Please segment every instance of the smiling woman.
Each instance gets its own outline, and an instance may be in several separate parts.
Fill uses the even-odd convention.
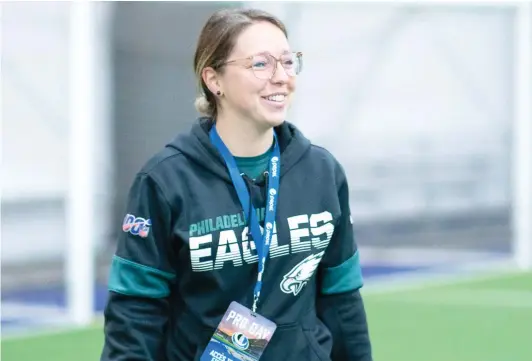
[[[202,361],[220,359],[243,359],[269,361],[371,361],[372,357],[364,306],[359,290],[363,283],[358,252],[350,216],[348,183],[343,168],[329,152],[312,144],[296,127],[285,120],[296,86],[296,77],[302,71],[302,53],[290,49],[285,26],[271,14],[258,10],[220,10],[212,15],[201,32],[194,59],[194,66],[200,93],[195,105],[203,115],[193,126],[190,134],[182,134],[151,158],[136,176],[131,187],[121,236],[112,263],[109,280],[109,297],[105,312],[105,341],[101,361],[120,361],[125,359]]]
[[[196,99],[196,107],[200,113],[216,118],[218,131],[234,155],[241,156],[259,155],[270,147],[271,129],[284,121],[291,101],[291,96],[295,89],[296,75],[302,71],[302,52],[291,52],[288,41],[286,28],[280,21],[268,13],[257,10],[236,11],[226,10],[218,13],[211,17],[199,39],[194,61],[195,70],[201,95]],[[241,139],[244,134],[255,135],[255,154],[247,154],[236,138]],[[256,137],[257,130],[263,134],[262,139]],[[235,138],[235,141],[227,141],[228,137]]]

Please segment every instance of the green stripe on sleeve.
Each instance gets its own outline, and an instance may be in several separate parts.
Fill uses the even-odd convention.
[[[153,268],[133,262],[115,255],[112,260],[109,279],[108,289],[114,292],[130,296],[138,296],[152,298],[162,298],[168,296],[170,292],[169,287],[169,282],[175,278],[175,275]]]
[[[355,254],[341,264],[335,267],[323,269],[322,286],[321,292],[324,294],[335,294],[352,291],[358,289],[363,286],[363,282],[358,251],[356,251]]]

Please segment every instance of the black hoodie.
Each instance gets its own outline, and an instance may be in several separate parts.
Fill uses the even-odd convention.
[[[109,297],[105,312],[105,342],[101,361],[197,361],[232,300],[251,308],[257,273],[258,259],[253,242],[248,241],[246,219],[223,159],[209,139],[210,119],[201,117],[189,134],[181,135],[148,161],[135,178],[131,189],[117,250],[112,261],[109,282]],[[287,122],[276,128],[281,152],[280,184],[276,219],[270,252],[266,264],[258,313],[274,322],[278,326],[260,361],[372,361],[365,311],[359,290],[362,284],[359,256],[354,238],[349,206],[348,184],[343,169],[329,152],[312,144],[291,124]],[[264,177],[254,182],[244,176],[253,204],[257,210],[259,220],[263,223],[266,198]]]

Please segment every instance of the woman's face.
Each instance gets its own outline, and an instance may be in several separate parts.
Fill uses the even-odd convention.
[[[287,38],[279,28],[268,22],[258,22],[248,27],[241,33],[236,42],[233,50],[226,62],[222,72],[218,75],[219,85],[223,94],[220,100],[222,112],[228,116],[236,117],[255,122],[266,127],[274,127],[280,125],[285,119],[295,87],[295,71],[298,66],[297,59],[290,51]]]

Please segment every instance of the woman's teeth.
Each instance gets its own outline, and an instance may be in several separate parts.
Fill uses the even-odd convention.
[[[285,100],[286,96],[281,94],[276,94],[278,95],[274,95],[266,97],[264,97],[268,100],[276,102],[281,102]]]

